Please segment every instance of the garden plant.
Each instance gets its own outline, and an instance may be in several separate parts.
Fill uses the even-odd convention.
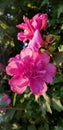
[[[63,1],[61,0],[56,1],[52,0],[19,0],[9,0],[3,1],[5,0],[0,0],[0,130],[63,130]]]

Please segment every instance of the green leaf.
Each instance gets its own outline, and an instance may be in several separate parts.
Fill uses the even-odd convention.
[[[40,130],[49,130],[49,125],[45,122],[42,127],[42,125],[37,129]]]
[[[11,121],[15,113],[15,110],[13,109],[11,110],[9,110],[5,112],[1,113],[0,114],[0,123],[7,122]]]
[[[55,129],[53,130],[63,130],[63,127],[59,126],[55,126]]]
[[[0,15],[3,15],[5,8],[10,2],[11,1],[5,0],[7,1],[2,0],[0,3]]]
[[[20,103],[23,103],[25,99],[23,96],[20,100]]]
[[[47,112],[51,113],[52,115],[52,111],[50,105],[50,99],[47,94],[44,94],[43,96],[45,100],[44,106]]]
[[[54,58],[54,62],[55,61],[57,67],[61,66],[63,62],[63,52],[59,52],[58,54],[57,52]]]
[[[63,105],[62,105],[60,100],[56,98],[55,99],[53,96],[52,101],[53,108],[60,112],[63,111]]]
[[[63,80],[61,76],[60,77],[59,73],[57,73],[54,79],[54,83],[58,83],[62,81]]]
[[[36,130],[36,129],[35,125],[29,125],[28,128],[28,130]]]
[[[48,0],[43,0],[41,3],[40,7],[41,7],[48,3]]]
[[[59,18],[61,14],[62,12],[63,14],[63,5],[59,5],[58,10],[57,17]]]

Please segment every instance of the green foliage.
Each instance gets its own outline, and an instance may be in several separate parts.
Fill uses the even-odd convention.
[[[0,72],[0,130],[63,130],[63,0],[53,1],[55,0],[32,0],[34,1],[28,0],[4,0],[0,0],[0,62],[4,64],[4,70],[1,74]],[[8,59],[16,54],[20,52],[23,47],[23,43],[19,42],[17,39],[17,34],[18,30],[15,26],[23,21],[22,19],[23,15],[25,15],[30,18],[32,18],[36,13],[40,13],[48,13],[48,18],[49,24],[47,28],[44,33],[47,34],[53,34],[55,38],[54,42],[52,43],[51,44],[51,48],[47,51],[49,52],[51,56],[51,60],[57,67],[57,71],[56,76],[54,79],[54,83],[49,85],[48,83],[48,89],[47,94],[44,95],[39,97],[36,97],[30,93],[29,89],[27,89],[25,93],[21,95],[17,95],[11,92],[8,83],[9,78],[6,74],[5,72],[5,68],[8,63]],[[11,97],[12,101],[11,105],[9,107],[6,103],[1,101],[1,98],[3,93],[6,93]],[[3,111],[4,107],[6,109]],[[50,7],[49,5],[50,3]]]

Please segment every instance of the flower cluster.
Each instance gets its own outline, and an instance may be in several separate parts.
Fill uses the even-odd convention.
[[[13,77],[9,80],[9,84],[10,86],[12,91],[16,93],[21,94],[26,90],[27,86],[31,88],[30,89],[34,95],[42,95],[47,91],[47,87],[48,88],[46,83],[52,83],[56,72],[56,67],[51,63],[50,62],[50,57],[48,53],[46,52],[42,52],[40,49],[41,47],[44,43],[43,37],[40,32],[41,30],[45,29],[48,23],[47,20],[47,14],[36,14],[32,19],[28,19],[28,18],[24,16],[23,18],[25,22],[18,25],[17,26],[17,27],[25,31],[23,32],[24,31],[19,32],[17,36],[19,38],[17,39],[24,42],[24,45],[28,39],[29,41],[28,46],[21,51],[20,54],[16,55],[16,56],[9,59],[9,63],[7,67],[6,66],[6,71],[8,75],[12,76]]]

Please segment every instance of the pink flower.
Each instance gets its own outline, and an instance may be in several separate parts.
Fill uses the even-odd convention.
[[[39,14],[39,13],[35,15],[32,19],[32,25],[33,25],[35,29],[36,31],[36,29],[41,30],[45,29],[48,24],[47,17],[49,16],[45,13],[46,14]]]
[[[26,90],[27,86],[29,86],[31,90],[34,95],[42,95],[47,91],[47,87],[46,83],[51,83],[53,82],[53,78],[55,75],[56,71],[56,67],[52,64],[50,62],[50,56],[45,52],[36,51],[32,51],[32,49],[28,48],[24,48],[26,49],[23,49],[19,55],[17,55],[9,60],[9,63],[7,67],[6,66],[6,71],[8,75],[12,76],[13,77],[9,80],[9,84],[10,86],[12,91],[17,93],[20,94],[21,94]]]
[[[35,51],[38,51],[44,42],[42,37],[41,36],[40,32],[38,31],[40,30],[36,30],[32,39],[32,41],[31,39],[28,45],[28,47]]]
[[[9,105],[11,102],[11,100],[8,95],[4,93],[2,97],[2,101],[3,101],[7,104]]]
[[[1,62],[0,64],[0,71],[1,73],[4,69],[4,66]]]
[[[16,26],[18,28],[24,30],[24,33],[23,31],[19,32],[17,36],[19,38],[17,39],[24,42],[24,44],[27,40],[31,40],[33,36],[35,31],[36,31],[37,28],[39,31],[45,29],[48,23],[47,20],[47,16],[48,18],[47,14],[37,14],[31,19],[26,18],[28,17],[23,16],[24,23],[22,23]]]

